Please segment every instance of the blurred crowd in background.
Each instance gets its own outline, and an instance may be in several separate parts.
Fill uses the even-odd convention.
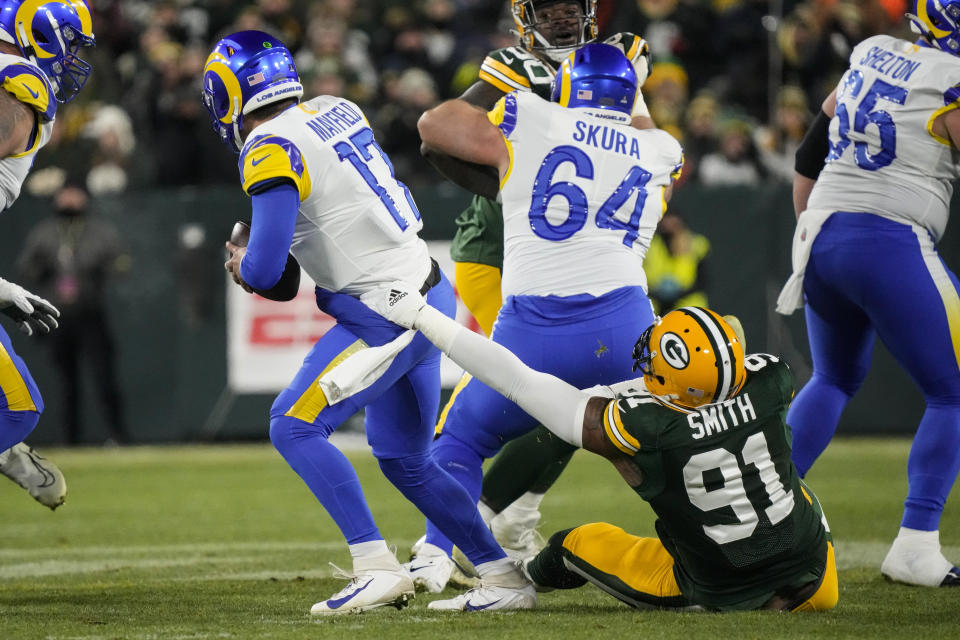
[[[395,165],[398,177],[414,189],[443,180],[420,156],[416,122],[422,112],[441,100],[458,96],[477,79],[478,67],[488,51],[516,43],[507,0],[164,0],[92,0],[97,46],[90,57],[95,69],[88,90],[58,113],[54,138],[37,156],[36,167],[25,187],[35,196],[51,195],[67,180],[80,180],[94,197],[142,188],[237,183],[235,160],[212,133],[200,100],[200,76],[207,53],[217,39],[235,30],[258,29],[277,35],[292,50],[308,96],[330,94],[345,96],[363,107]],[[793,153],[808,124],[846,66],[851,47],[867,36],[883,32],[911,38],[903,16],[906,0],[598,0],[598,21],[601,39],[622,30],[641,34],[651,45],[653,65],[643,91],[655,121],[682,141],[688,162],[683,180],[714,184],[747,184],[792,179]]]

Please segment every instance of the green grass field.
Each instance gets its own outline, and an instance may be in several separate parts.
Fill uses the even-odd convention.
[[[70,492],[67,503],[56,512],[49,512],[12,483],[0,480],[0,541],[0,637],[4,640],[60,639],[345,638],[411,639],[510,638],[782,638],[956,638],[960,590],[924,589],[888,584],[879,575],[879,564],[898,527],[906,485],[907,440],[836,440],[807,479],[822,501],[836,538],[840,573],[840,604],[827,614],[683,614],[632,611],[589,585],[579,590],[542,594],[538,610],[498,614],[443,614],[425,609],[430,597],[421,595],[404,611],[389,609],[330,619],[310,618],[310,605],[340,589],[344,583],[331,577],[330,562],[349,569],[349,554],[331,520],[300,481],[268,444],[248,445],[43,451],[67,474]],[[607,520],[639,534],[653,535],[651,512],[606,463],[580,452],[544,503],[543,533],[590,521]],[[384,480],[368,452],[351,454],[381,530],[403,561],[423,526],[418,513]],[[946,555],[960,561],[960,513],[949,504],[941,526]]]

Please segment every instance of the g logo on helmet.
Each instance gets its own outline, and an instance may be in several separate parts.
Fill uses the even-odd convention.
[[[660,352],[667,363],[675,369],[683,369],[688,366],[690,359],[689,353],[685,343],[676,333],[668,332],[661,337],[659,346]]]

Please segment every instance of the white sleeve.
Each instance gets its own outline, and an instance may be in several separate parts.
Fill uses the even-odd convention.
[[[454,361],[475,377],[516,403],[526,412],[563,440],[578,447],[582,447],[583,419],[587,402],[593,394],[582,391],[554,376],[531,369],[506,348],[469,330],[430,306],[424,306],[413,325]]]

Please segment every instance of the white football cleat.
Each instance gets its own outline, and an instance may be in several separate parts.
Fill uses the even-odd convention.
[[[533,585],[517,568],[512,571],[486,578],[476,587],[452,599],[444,600],[436,600],[428,604],[428,609],[444,611],[504,611],[536,608],[537,599],[536,592]]]
[[[67,487],[63,474],[55,464],[38,454],[32,447],[21,442],[0,454],[0,472],[28,491],[34,499],[53,510],[64,503],[67,492]]]
[[[440,548],[432,544],[426,543],[419,545],[417,554],[403,567],[407,569],[417,591],[425,591],[431,593],[440,593],[446,586],[455,568],[454,563],[448,555]]]
[[[490,527],[495,538],[507,554],[510,559],[517,562],[522,562],[535,556],[545,545],[545,540],[536,528],[541,518],[541,513],[538,509],[520,508],[515,503],[510,505],[491,520]]]
[[[348,578],[350,581],[347,586],[326,600],[314,604],[309,612],[313,615],[331,615],[353,613],[359,613],[384,606],[395,606],[398,610],[408,605],[410,599],[414,598],[414,585],[407,571],[397,563],[395,557],[389,555],[391,562],[367,562],[371,564],[383,566],[393,564],[395,568],[367,568],[362,561],[355,561],[353,574],[346,572],[335,565],[334,577]]]
[[[943,556],[940,548],[938,531],[899,535],[894,541],[881,566],[881,572],[888,580],[920,586],[941,587],[949,587],[960,586],[960,570]]]

